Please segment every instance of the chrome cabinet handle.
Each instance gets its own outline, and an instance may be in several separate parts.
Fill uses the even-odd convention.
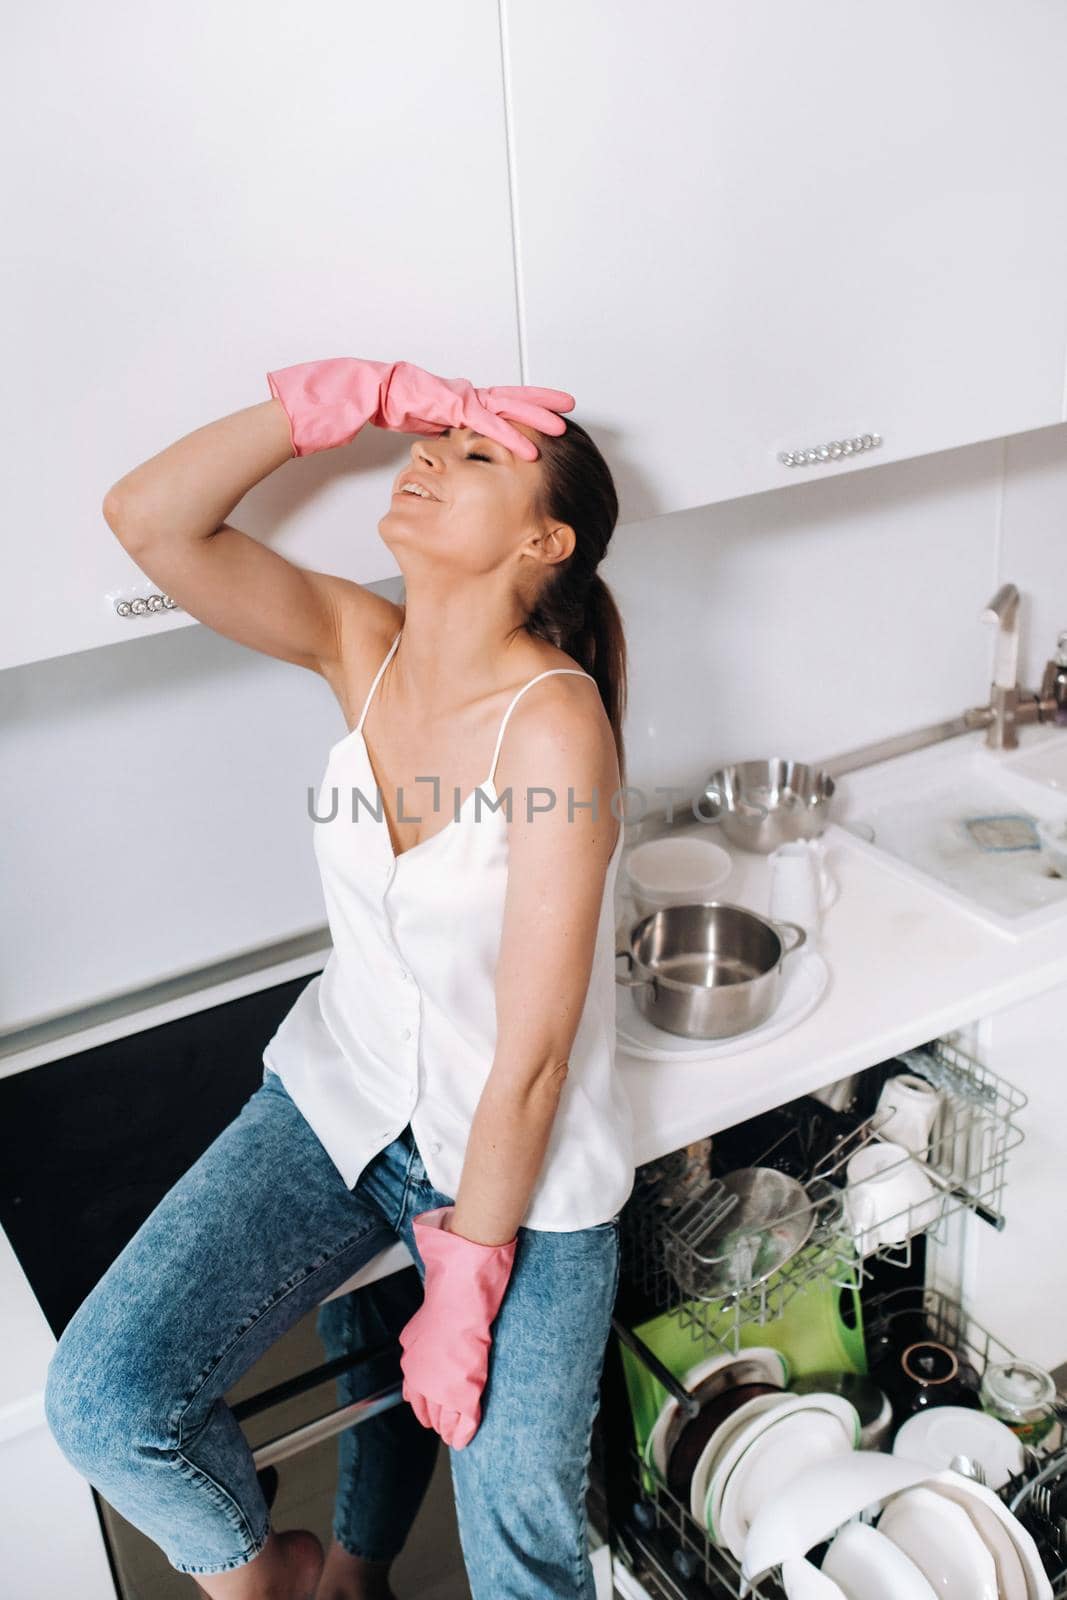
[[[830,441],[820,446],[792,451],[780,451],[777,458],[781,464],[789,467],[810,465],[843,458],[881,445],[883,441],[878,433],[866,433],[862,436]]]
[[[156,591],[144,596],[138,596],[132,599],[117,599],[114,603],[117,614],[123,617],[135,617],[171,609],[180,609],[177,602],[168,595]]]

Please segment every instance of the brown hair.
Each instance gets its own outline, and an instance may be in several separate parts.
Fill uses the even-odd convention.
[[[625,758],[622,729],[627,693],[627,649],[621,616],[611,591],[596,570],[606,553],[618,516],[618,498],[609,467],[595,442],[582,426],[569,417],[562,435],[538,434],[537,442],[543,464],[534,512],[537,516],[570,525],[577,539],[571,556],[550,569],[550,574],[525,622],[528,631],[570,654],[595,679],[615,737],[621,781],[625,785]]]

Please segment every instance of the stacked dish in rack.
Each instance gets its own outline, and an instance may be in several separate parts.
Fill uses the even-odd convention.
[[[1053,1589],[1032,1536],[993,1490],[951,1469],[937,1471],[903,1457],[871,1453],[814,1465],[785,1488],[773,1504],[767,1502],[751,1522],[743,1553],[742,1576],[750,1586],[778,1567],[788,1600],[1003,1600],[1052,1600]],[[804,1555],[829,1540],[829,1545],[818,1567]]]
[[[651,1499],[671,1498],[752,1587],[773,1572],[790,1600],[1052,1600],[1052,1588],[1032,1535],[996,1492],[1023,1470],[1022,1444],[1004,1423],[981,1411],[953,1405],[918,1411],[898,1429],[887,1454],[892,1412],[889,1397],[863,1369],[859,1330],[826,1324],[816,1336],[809,1323],[803,1373],[795,1372],[785,1351],[766,1342],[712,1355],[688,1368],[677,1358],[691,1334],[672,1313],[633,1331],[657,1353],[694,1405],[666,1392],[645,1366],[623,1350],[645,1490]],[[779,1319],[745,1335],[777,1333],[790,1318],[795,1299]]]
[[[862,1448],[861,1400],[870,1380],[854,1377],[856,1405],[847,1393],[801,1386],[804,1392],[789,1392],[789,1362],[779,1350],[753,1346],[738,1353],[713,1356],[686,1371],[681,1385],[700,1405],[691,1417],[673,1396],[664,1403],[643,1445],[644,1467],[686,1508],[714,1545],[730,1552],[750,1585],[778,1567],[788,1600],[1052,1600],[1052,1588],[1031,1534],[992,1489],[952,1469],[934,1465],[940,1457],[932,1442],[913,1456],[906,1428],[892,1456]],[[989,1416],[958,1413],[971,1429],[999,1430],[1011,1442],[1010,1431]],[[818,1567],[806,1559],[806,1552],[829,1543]],[[984,1455],[997,1457],[1000,1445],[983,1437]],[[929,1431],[928,1417],[915,1421],[917,1431]],[[1004,1457],[1005,1470],[1018,1464],[1013,1453]],[[881,1510],[876,1527],[867,1520]]]
[[[644,1446],[645,1465],[685,1504],[713,1541],[740,1559],[754,1514],[801,1470],[817,1461],[852,1452],[860,1443],[861,1419],[853,1403],[838,1392],[788,1393],[789,1363],[780,1350],[752,1346],[737,1355],[723,1354],[709,1358],[686,1372],[682,1385],[701,1403],[698,1415],[687,1419],[676,1398],[666,1400]]]

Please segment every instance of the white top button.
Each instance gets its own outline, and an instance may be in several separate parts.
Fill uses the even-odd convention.
[[[404,1028],[401,1032],[401,1037],[404,1039],[409,1039],[411,1036],[411,1030],[408,1028]]]

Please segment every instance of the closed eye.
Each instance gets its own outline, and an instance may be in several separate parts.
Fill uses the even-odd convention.
[[[472,452],[467,457],[468,460],[473,459],[485,461],[492,463],[492,459],[486,455]]]

